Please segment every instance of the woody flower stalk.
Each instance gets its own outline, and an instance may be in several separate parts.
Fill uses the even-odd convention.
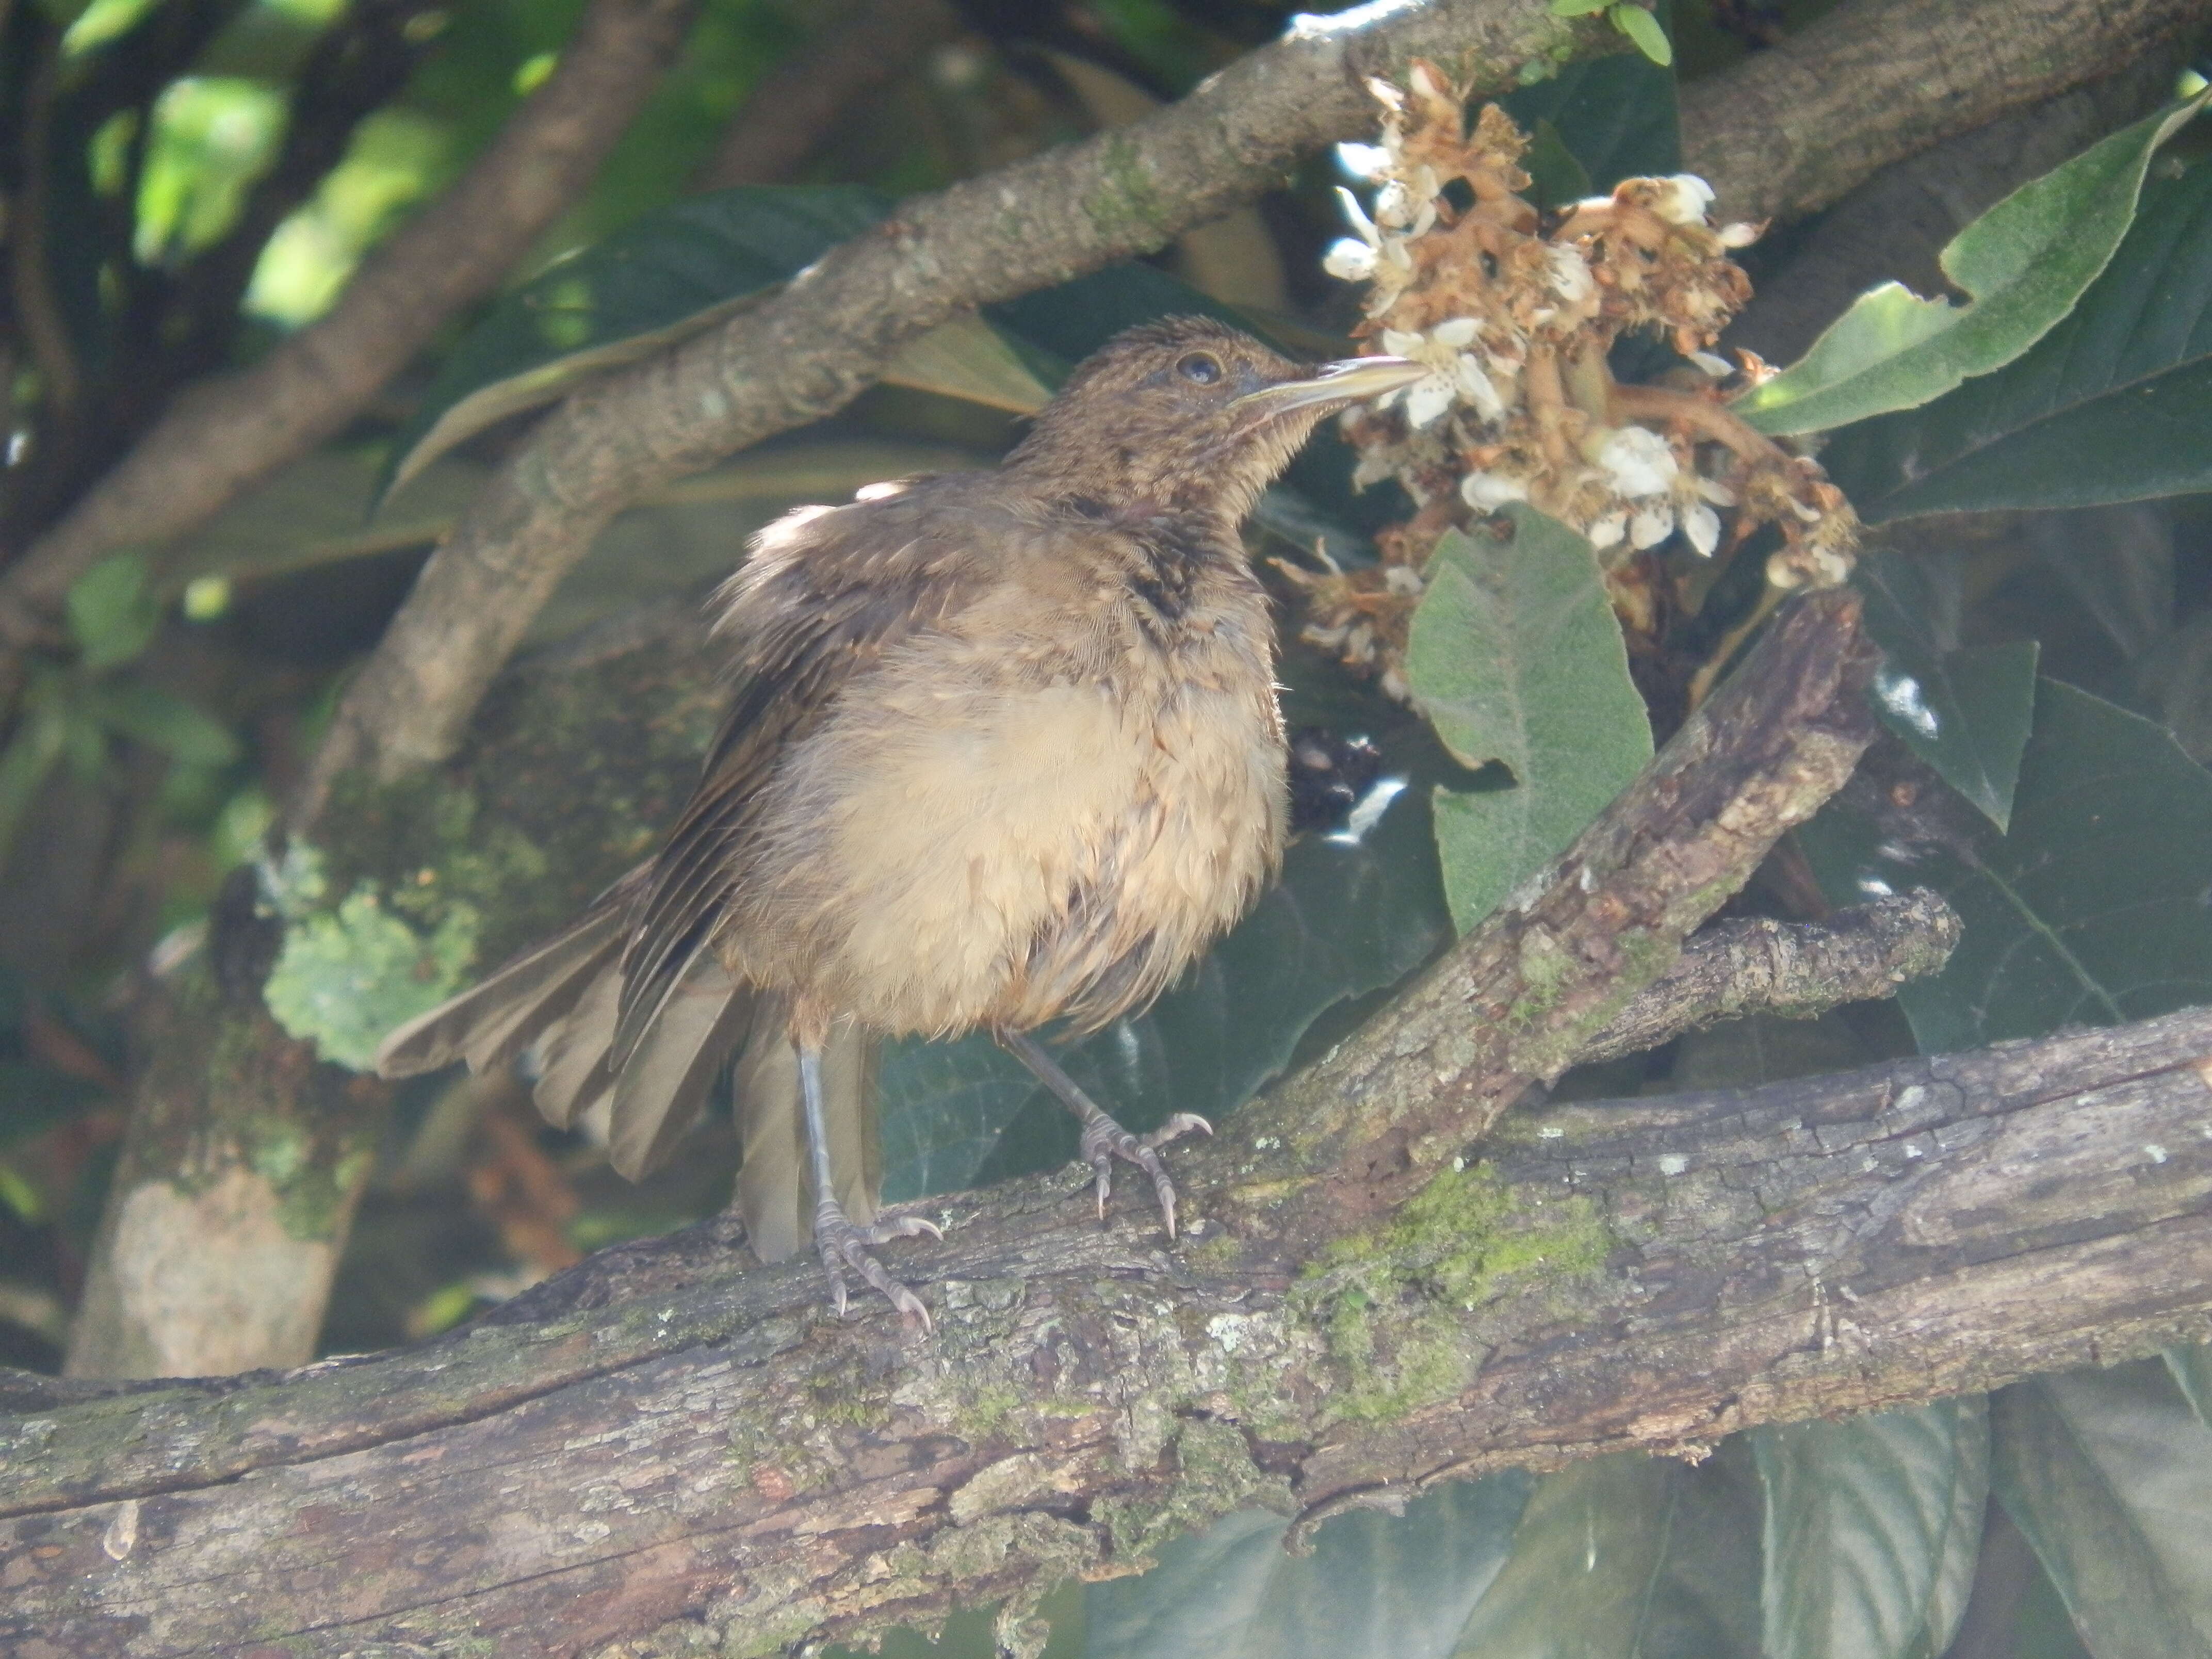
[[[1856,515],[1814,462],[1757,432],[1729,411],[1723,398],[1769,372],[1747,352],[1731,365],[1711,349],[1751,290],[1728,252],[1755,240],[1757,227],[1710,222],[1711,189],[1693,175],[1624,179],[1612,192],[1545,216],[1526,198],[1525,137],[1501,109],[1486,106],[1467,133],[1463,93],[1430,64],[1416,64],[1405,88],[1371,80],[1382,112],[1379,144],[1342,147],[1346,164],[1374,185],[1371,211],[1351,189],[1339,191],[1352,231],[1323,260],[1330,274],[1369,286],[1358,337],[1430,367],[1428,378],[1342,420],[1359,457],[1358,483],[1396,477],[1419,508],[1412,521],[1381,536],[1382,562],[1368,571],[1288,572],[1307,594],[1306,635],[1404,696],[1403,646],[1429,553],[1446,529],[1519,500],[1578,530],[1598,550],[1613,602],[1631,632],[1656,635],[1665,585],[1678,600],[1697,586],[1701,561],[1730,558],[1761,524],[1778,526],[1784,543],[1766,563],[1770,591],[1838,582],[1850,572],[1858,536]],[[1684,360],[1664,384],[1623,386],[1613,378],[1607,352],[1630,330],[1656,332]]]

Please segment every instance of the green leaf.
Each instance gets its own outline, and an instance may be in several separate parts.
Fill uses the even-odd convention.
[[[2100,1659],[2212,1659],[2212,1431],[2198,1419],[2160,1361],[2151,1359],[2105,1371],[2037,1378],[2007,1389],[1992,1398],[1993,1486],[2008,1512],[2033,1545],[2088,1647]]]
[[[2035,725],[2022,760],[2008,834],[1966,813],[1917,842],[1909,829],[1836,802],[1798,833],[1825,890],[1839,904],[1923,884],[1944,894],[1965,921],[1964,938],[1942,974],[1899,988],[1899,998],[1923,1053],[1954,1052],[2008,1038],[2044,1036],[2068,1024],[2133,1021],[2212,999],[2212,919],[2203,897],[2212,887],[2212,780],[2155,724],[2048,678],[2039,682]]]
[[[64,605],[66,624],[83,667],[96,671],[127,661],[144,650],[161,624],[161,607],[149,589],[148,561],[139,553],[125,553],[103,561],[78,578],[66,593]]]
[[[2018,360],[1921,408],[1884,416],[1838,433],[1821,459],[1869,521],[1948,511],[2085,506],[2212,489],[2212,167],[2197,161],[2179,179],[2154,179],[2143,190],[2141,211],[2111,261],[2069,314]]]
[[[1549,124],[1587,178],[1582,193],[1609,191],[1625,177],[1671,174],[1681,167],[1675,76],[1639,52],[1624,52],[1571,63],[1548,80],[1516,89],[1497,101],[1526,131],[1540,137],[1542,124]]]
[[[1514,1535],[1512,1555],[1474,1610],[1453,1652],[1461,1659],[1756,1659],[1757,1512],[1726,1467],[1691,1469],[1674,1462],[1626,1452],[1581,1463],[1545,1479],[1535,1489]]]
[[[1643,57],[1661,68],[1671,67],[1674,52],[1667,33],[1653,14],[1632,0],[1624,0],[1624,3],[1613,5],[1607,13],[1610,21],[1635,44]]]
[[[4,864],[23,821],[55,765],[62,759],[68,743],[70,721],[58,679],[51,676],[36,676],[27,689],[14,733],[0,753],[0,866]]]
[[[1085,1596],[1087,1659],[1442,1659],[1505,1559],[1534,1480],[1516,1472],[1438,1489],[1410,1502],[1402,1518],[1367,1511],[1339,1516],[1318,1528],[1310,1556],[1292,1557],[1281,1546],[1287,1522],[1265,1511],[1243,1511],[1156,1553],[1160,1565],[1140,1577],[1093,1585]]]
[[[2149,159],[2158,146],[2203,107],[2202,96],[2141,120],[2015,191],[1961,231],[1939,256],[1943,274],[1971,297],[1966,305],[1921,298],[1893,282],[1861,296],[1798,362],[1736,400],[1732,408],[1759,429],[1777,434],[1818,431],[1928,403],[1972,376],[1987,374],[2021,356],[2063,318],[2112,257],[2131,222]]]
[[[1448,749],[1470,768],[1501,760],[1516,780],[1511,789],[1439,793],[1436,804],[1439,848],[1455,924],[1464,932],[1557,854],[1633,778],[1654,752],[1647,714],[1629,674],[1625,645],[1605,595],[1594,549],[1573,531],[1518,502],[1505,510],[1514,532],[1509,539],[1450,533],[1438,544],[1411,629],[1407,668],[1413,691]]]
[[[556,264],[501,300],[449,356],[415,417],[398,434],[382,495],[404,484],[439,454],[498,419],[552,401],[588,375],[632,362],[757,302],[831,247],[881,221],[891,205],[880,193],[858,186],[745,186],[689,198],[652,212],[605,240]]]
[[[84,712],[101,726],[154,747],[189,765],[222,766],[239,759],[243,749],[234,733],[210,715],[182,699],[134,680],[94,685],[84,693]]]
[[[1565,143],[1553,122],[1539,117],[1530,130],[1530,146],[1520,162],[1532,179],[1528,194],[1540,210],[1551,211],[1592,194],[1593,185],[1587,172]]]
[[[1863,559],[1853,580],[1866,596],[1865,626],[1887,656],[1870,688],[1875,706],[1883,722],[1999,828],[2005,830],[2033,718],[2038,645],[2031,640],[1972,648],[1958,645],[1958,620],[1921,561],[1884,550]]]
[[[1964,1613],[1978,1555],[1989,1484],[1987,1401],[1980,1395],[1837,1422],[1811,1421],[1753,1431],[1750,1437],[1767,1499],[1764,1549],[1764,1651],[1769,1659],[1936,1659],[1948,1647]]]

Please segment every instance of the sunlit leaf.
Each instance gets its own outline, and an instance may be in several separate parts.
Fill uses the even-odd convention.
[[[2033,1543],[2096,1659],[2212,1659],[2212,1436],[2159,1361],[2152,1359],[2107,1370],[2037,1378],[2007,1389],[1992,1398],[1993,1485],[2006,1510]]]
[[[2020,359],[1921,408],[1892,414],[1839,432],[1821,458],[1869,521],[1948,511],[2082,506],[2174,495],[2212,489],[2212,167],[2197,162],[2179,179],[2155,179],[2143,189],[2141,212],[2109,264],[2070,313]]]
[[[1882,720],[2001,830],[2008,825],[2021,757],[2032,729],[2038,647],[2031,640],[1987,647],[1960,647],[1956,618],[1942,603],[1923,564],[1904,555],[1881,551],[1865,557],[1853,580],[1866,596],[1865,627],[1886,654],[1870,691]]]
[[[1971,297],[1966,304],[1920,297],[1893,281],[1867,293],[1817,340],[1800,362],[1745,394],[1732,406],[1753,425],[1776,434],[1822,430],[1929,402],[1973,375],[1986,374],[2018,357],[2063,319],[2111,258],[2130,223],[2147,167],[2154,149],[2204,106],[2202,97],[2138,121],[2008,196],[1961,231],[1939,256],[1944,275]]]
[[[1439,793],[1436,804],[1440,853],[1455,924],[1463,932],[1560,850],[1649,761],[1653,747],[1646,709],[1629,676],[1626,650],[1589,543],[1559,523],[1516,502],[1507,508],[1511,538],[1450,533],[1438,545],[1412,627],[1407,670],[1414,692],[1446,746],[1468,767],[1501,760],[1516,779],[1511,789]]]
[[[1891,827],[1836,803],[1798,833],[1825,889],[1839,903],[1923,884],[1942,893],[1963,917],[1965,935],[1943,973],[1900,987],[1898,996],[1924,1053],[1960,1051],[2006,1038],[2043,1036],[2071,1023],[2108,1024],[2145,1018],[2212,999],[2212,773],[2191,762],[2161,727],[2076,689],[2047,678],[2039,682],[2034,727],[2023,757],[2008,834],[1971,817],[1932,841],[1908,843]]]
[[[1768,1659],[1938,1659],[1949,1644],[1965,1609],[1978,1555],[1988,1487],[1989,1439],[1985,1400],[1978,1395],[1832,1423],[1816,1420],[1756,1430],[1750,1435],[1767,1499],[1764,1552],[1765,1653]]]
[[[65,620],[72,640],[78,648],[82,666],[94,670],[112,666],[131,659],[145,649],[161,624],[161,610],[149,588],[148,563],[143,554],[125,553],[101,561],[73,582],[64,599]]]
[[[1091,1586],[1086,1595],[1086,1659],[1444,1659],[1506,1557],[1533,1480],[1510,1472],[1477,1482],[1449,1486],[1411,1501],[1402,1518],[1370,1511],[1340,1516],[1317,1529],[1311,1555],[1294,1557],[1283,1549],[1285,1519],[1261,1510],[1232,1514],[1204,1532],[1155,1552],[1160,1565],[1141,1577]]]
[[[395,440],[387,491],[404,483],[438,455],[497,419],[551,401],[584,377],[641,357],[757,301],[834,246],[875,224],[890,210],[886,198],[859,186],[746,186],[692,198],[647,215],[621,233],[556,264],[502,299],[448,357],[416,415]]]
[[[1607,17],[1636,46],[1642,57],[1660,68],[1671,67],[1674,50],[1665,31],[1652,13],[1633,0],[1625,0],[1608,9]]]

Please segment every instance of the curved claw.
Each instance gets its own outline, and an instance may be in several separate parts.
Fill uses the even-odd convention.
[[[1193,1132],[1212,1133],[1210,1122],[1195,1114],[1178,1113],[1143,1138],[1132,1134],[1101,1110],[1085,1124],[1079,1145],[1080,1155],[1092,1168],[1099,1218],[1103,1224],[1112,1187],[1112,1162],[1117,1158],[1142,1170],[1151,1179],[1170,1239],[1176,1237],[1176,1192],[1158,1148]]]
[[[840,1320],[846,1316],[848,1298],[842,1269],[850,1269],[885,1297],[905,1320],[918,1322],[925,1334],[934,1329],[927,1308],[910,1288],[890,1275],[867,1248],[899,1237],[925,1234],[941,1238],[941,1231],[932,1224],[918,1217],[884,1217],[863,1229],[850,1223],[835,1201],[823,1204],[817,1212],[815,1227],[816,1245],[830,1288],[833,1304]]]

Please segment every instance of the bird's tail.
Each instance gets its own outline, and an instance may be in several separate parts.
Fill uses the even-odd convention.
[[[734,1051],[735,1116],[744,1149],[737,1198],[754,1251],[767,1261],[787,1256],[811,1236],[811,1200],[797,1054],[788,1035],[786,1000],[733,978],[712,950],[695,951],[617,1073],[608,1064],[622,994],[621,962],[631,912],[624,883],[564,933],[515,958],[480,984],[392,1031],[377,1050],[376,1070],[386,1078],[414,1075],[464,1060],[478,1074],[536,1050],[535,1102],[549,1121],[565,1128],[609,1100],[609,1157],[618,1171],[635,1180],[662,1164],[704,1108],[714,1081]],[[848,1019],[837,1022],[825,1044],[822,1069],[831,1163],[840,1204],[856,1224],[873,1218],[879,1200],[880,1161],[875,1112],[877,1043]]]

